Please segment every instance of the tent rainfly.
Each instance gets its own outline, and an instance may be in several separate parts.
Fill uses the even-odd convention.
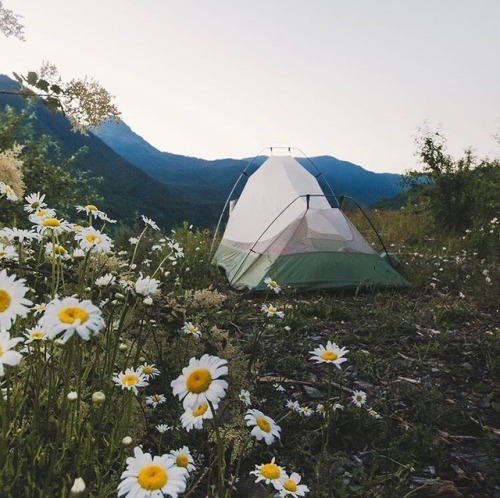
[[[363,286],[405,286],[409,283],[373,249],[361,235],[339,207],[331,207],[316,178],[291,156],[270,156],[250,177],[239,199],[233,207],[221,242],[214,256],[214,262],[225,270],[230,284],[237,289],[266,290],[265,278],[269,276],[283,286],[311,289],[356,287]]]

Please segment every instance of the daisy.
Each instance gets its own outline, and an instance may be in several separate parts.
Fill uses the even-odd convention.
[[[275,281],[270,277],[266,277],[264,280],[264,282],[270,290],[272,290],[277,294],[281,292],[281,288],[276,281]]]
[[[53,218],[56,216],[56,212],[54,209],[46,208],[41,208],[33,211],[29,216],[29,220],[33,223],[37,223],[47,218]]]
[[[40,239],[40,235],[31,230],[19,229],[15,228],[6,227],[0,230],[0,237],[4,237],[11,241],[17,241],[22,243],[26,240],[28,241]]]
[[[160,371],[156,368],[154,364],[151,364],[145,363],[139,367],[139,371],[145,376],[147,380],[152,379],[159,376],[160,375]]]
[[[201,333],[200,329],[191,322],[186,322],[182,328],[182,330],[185,334],[197,336],[195,337],[201,337]]]
[[[37,226],[36,227],[37,231],[43,236],[59,235],[59,234],[70,231],[71,227],[67,221],[53,217],[46,217],[48,218],[34,220],[34,222]]]
[[[48,242],[45,247],[45,253],[47,257],[51,258],[54,256],[59,259],[61,259],[66,260],[71,258],[71,257],[66,249],[61,245],[57,244],[53,244],[52,242]]]
[[[122,387],[122,389],[132,390],[136,396],[138,393],[138,387],[145,387],[149,385],[148,380],[144,374],[139,370],[141,369],[135,370],[132,368],[128,368],[124,371],[114,375],[112,379],[115,383],[117,385]]]
[[[284,483],[287,479],[287,476],[283,468],[275,464],[275,459],[274,456],[270,463],[259,465],[255,465],[255,470],[249,473],[257,476],[256,482],[264,481],[266,485],[267,484],[273,484],[274,488],[279,490],[282,489]]]
[[[279,497],[282,498],[282,497],[291,496],[295,498],[305,496],[305,494],[309,492],[309,487],[303,484],[299,484],[301,480],[301,476],[297,473],[293,473],[288,477],[285,473],[286,479],[282,484],[282,486],[279,492]]]
[[[195,409],[188,407],[186,408],[180,419],[183,426],[186,431],[189,432],[193,429],[202,429],[204,420],[213,418],[213,414],[207,402],[203,402]],[[215,403],[213,405],[213,409],[217,410],[219,404]]]
[[[7,245],[0,243],[0,260],[10,261],[14,261],[18,259],[18,254],[16,250],[13,246]]]
[[[326,417],[327,412],[326,407],[322,404],[317,404],[316,408],[316,412],[324,418]]]
[[[314,414],[314,410],[309,407],[305,406],[301,406],[298,411],[299,414],[305,417],[309,417]]]
[[[14,190],[8,185],[3,182],[0,182],[0,194],[5,195],[7,199],[14,202],[18,200],[18,197]]]
[[[177,258],[183,258],[184,256],[184,252],[183,250],[177,242],[169,241],[167,245],[174,253],[174,257]]]
[[[86,214],[95,218],[100,217],[99,215],[101,212],[96,206],[92,204],[90,204],[83,206],[78,206],[80,205],[75,206],[77,211],[80,212],[85,212]]]
[[[87,227],[80,230],[75,236],[75,240],[79,242],[81,249],[85,251],[94,251],[98,253],[103,253],[110,252],[112,248],[113,243],[110,237],[91,227]]]
[[[173,390],[173,394],[179,396],[179,400],[183,400],[183,405],[185,409],[188,407],[195,408],[208,400],[212,403],[216,403],[225,396],[225,391],[228,387],[228,383],[224,380],[219,379],[219,377],[228,374],[227,361],[211,355],[205,354],[199,359],[191,358],[188,366],[183,368],[182,373],[179,377],[171,382],[171,386]]]
[[[156,395],[147,396],[145,401],[147,405],[151,405],[154,409],[155,408],[160,404],[166,403],[166,399],[165,395],[161,394],[154,394]]]
[[[285,315],[283,311],[279,311],[278,308],[277,308],[272,305],[264,305],[266,304],[262,305],[261,310],[265,313],[267,317],[272,317],[277,316],[282,319],[283,319]]]
[[[175,498],[186,489],[186,483],[187,471],[183,468],[177,467],[173,458],[169,455],[156,456],[152,457],[150,453],[144,453],[139,446],[134,449],[134,457],[127,458],[127,467],[121,476],[121,481],[118,486],[118,497],[124,496],[132,498],[159,498],[163,495],[167,495],[173,498]]]
[[[239,396],[239,400],[243,402],[246,406],[250,406],[251,405],[251,401],[250,392],[247,390],[241,389]]]
[[[173,450],[169,453],[175,460],[177,467],[183,468],[187,470],[188,474],[192,472],[195,468],[194,461],[189,449],[187,446],[183,446],[183,447],[177,450]]]
[[[159,289],[160,281],[150,277],[149,276],[143,277],[141,273],[134,286],[135,292],[140,295],[147,296],[151,296],[157,294]]]
[[[48,339],[46,332],[40,327],[33,327],[35,328],[27,329],[24,335],[26,337],[25,344],[28,344],[34,342],[44,341]]]
[[[0,377],[3,377],[5,374],[4,369],[4,365],[14,366],[18,365],[23,356],[20,353],[10,350],[14,347],[19,343],[25,340],[19,337],[15,338],[10,338],[10,333],[0,327]]]
[[[250,434],[255,437],[259,441],[263,439],[267,445],[271,445],[275,440],[280,438],[280,434],[281,428],[277,425],[273,419],[265,415],[261,411],[254,409],[249,409],[245,416],[246,423],[248,427],[253,427]]]
[[[18,316],[26,317],[29,311],[29,308],[33,303],[24,297],[29,289],[24,285],[25,279],[20,279],[16,280],[15,275],[8,276],[6,270],[0,271],[0,327],[4,327],[8,331]]]
[[[39,325],[46,331],[49,338],[53,339],[60,333],[64,332],[61,339],[64,344],[75,332],[84,340],[89,340],[91,334],[97,335],[104,327],[105,323],[102,317],[101,310],[89,300],[80,301],[76,298],[72,297],[66,297],[61,300],[56,298],[48,304],[43,316],[40,320]]]
[[[326,347],[322,345],[310,352],[313,356],[309,359],[316,361],[316,363],[329,363],[334,364],[337,368],[341,369],[340,364],[348,360],[342,356],[350,351],[340,347],[336,344],[328,340]]]
[[[45,194],[41,195],[38,191],[37,193],[33,193],[28,195],[24,197],[26,203],[23,209],[29,213],[31,213],[46,206],[46,203],[44,202]]]
[[[106,273],[106,274],[100,277],[95,280],[95,285],[98,287],[105,287],[111,285],[116,282],[116,277],[109,273]]]
[[[155,426],[159,433],[164,433],[171,429],[172,427],[167,424],[159,424]]]
[[[352,398],[352,402],[358,407],[362,407],[366,402],[366,397],[367,397],[365,392],[360,390],[355,390],[353,393]]]
[[[144,215],[141,215],[142,217],[143,222],[148,226],[149,226],[155,230],[159,230],[159,228],[157,224],[152,220]]]

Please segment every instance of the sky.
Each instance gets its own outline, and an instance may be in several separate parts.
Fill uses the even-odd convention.
[[[423,126],[441,130],[447,138],[448,152],[457,156],[470,145],[482,156],[498,157],[500,146],[493,136],[500,133],[500,29],[500,0],[55,0],[2,0],[3,6],[23,16],[26,42],[0,35],[0,73],[10,75],[38,69],[44,60],[56,65],[64,80],[88,76],[94,78],[113,94],[124,121],[137,133],[161,151],[209,159],[253,157],[267,146],[297,147],[307,156],[329,155],[358,164],[371,171],[400,173],[418,166],[415,139]]]

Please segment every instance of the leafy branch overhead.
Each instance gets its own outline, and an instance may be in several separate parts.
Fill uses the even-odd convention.
[[[14,73],[15,78],[21,84],[21,89],[17,93],[25,97],[39,99],[47,108],[53,112],[61,111],[69,120],[74,130],[85,134],[89,129],[95,128],[107,120],[119,120],[120,113],[116,105],[112,102],[113,96],[95,80],[85,77],[81,79],[73,79],[66,83],[61,81],[56,66],[44,63],[39,72],[31,71],[25,76]]]
[[[0,0],[0,33],[3,33],[6,37],[13,36],[17,38],[22,41],[25,41],[24,30],[24,26],[18,21],[22,16],[16,14],[12,11],[4,7],[2,0]]]

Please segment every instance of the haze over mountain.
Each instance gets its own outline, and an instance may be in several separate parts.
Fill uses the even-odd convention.
[[[138,219],[139,214],[144,214],[152,218],[166,229],[188,221],[200,227],[214,227],[227,197],[235,182],[252,160],[252,165],[246,170],[249,174],[264,161],[265,157],[250,159],[233,159],[207,160],[159,151],[136,133],[124,122],[108,122],[86,136],[73,132],[67,119],[61,114],[51,114],[41,103],[31,104],[36,117],[34,124],[36,133],[50,135],[59,143],[63,154],[72,155],[83,147],[88,151],[77,158],[77,167],[103,179],[98,191],[104,199],[101,207],[112,217],[122,220]],[[319,169],[337,194],[350,195],[364,205],[369,205],[382,199],[400,194],[399,175],[374,173],[365,170],[360,166],[328,156],[310,158],[315,166],[314,175]],[[19,111],[28,105],[27,101],[15,95],[0,95],[0,112],[8,105]],[[18,85],[15,81],[0,74],[0,90],[11,90]],[[310,170],[312,164],[306,159],[298,159]],[[241,180],[234,196],[239,194],[245,183]]]

